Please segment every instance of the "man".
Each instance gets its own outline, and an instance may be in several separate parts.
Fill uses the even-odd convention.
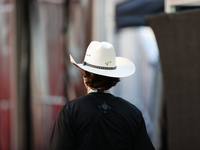
[[[127,101],[119,97],[115,97],[114,95],[110,94],[109,89],[114,86],[119,82],[121,77],[126,77],[132,75],[135,71],[135,65],[129,60],[122,57],[116,57],[114,48],[110,43],[93,41],[88,47],[85,56],[84,62],[81,64],[77,64],[71,56],[70,57],[72,63],[80,69],[83,76],[83,80],[88,93],[85,95],[73,100],[61,108],[56,120],[52,134],[50,145],[50,150],[123,150],[155,150],[147,134],[144,120],[139,109]]]

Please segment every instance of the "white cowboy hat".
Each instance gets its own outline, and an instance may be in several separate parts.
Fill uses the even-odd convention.
[[[113,47],[110,43],[106,42],[104,42],[92,41],[89,45],[88,47],[85,55],[84,62],[80,64],[77,64],[74,60],[70,54],[70,57],[71,63],[80,68],[89,72],[94,73],[100,75],[111,77],[126,77],[132,75],[135,71],[135,65],[129,60],[125,58],[121,57],[116,57],[115,51]]]

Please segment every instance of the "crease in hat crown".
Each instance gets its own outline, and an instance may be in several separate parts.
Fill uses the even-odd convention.
[[[116,62],[115,60],[116,56],[115,51],[113,47],[110,43],[104,42],[102,42],[92,41],[88,47],[86,51],[85,57],[83,61],[89,64],[101,67],[116,67]]]

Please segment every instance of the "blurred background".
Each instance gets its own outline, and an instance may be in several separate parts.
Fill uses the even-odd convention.
[[[199,41],[200,37],[200,0],[81,0],[0,0],[0,150],[44,150],[48,149],[51,134],[56,117],[61,107],[71,100],[86,93],[79,70],[69,62],[69,54],[71,54],[77,62],[82,63],[86,49],[90,42],[94,40],[111,42],[114,46],[116,51],[116,55],[128,58],[135,64],[136,68],[135,74],[129,77],[121,79],[117,86],[111,89],[111,93],[124,98],[134,104],[142,111],[149,136],[156,149],[161,150],[197,150],[200,146],[200,78],[200,46]]]

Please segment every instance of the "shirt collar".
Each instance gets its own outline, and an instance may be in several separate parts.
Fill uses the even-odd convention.
[[[97,92],[102,93],[109,93],[110,95],[110,91],[109,90],[105,90],[95,89],[91,89],[88,93],[88,94],[91,93],[99,93]]]

